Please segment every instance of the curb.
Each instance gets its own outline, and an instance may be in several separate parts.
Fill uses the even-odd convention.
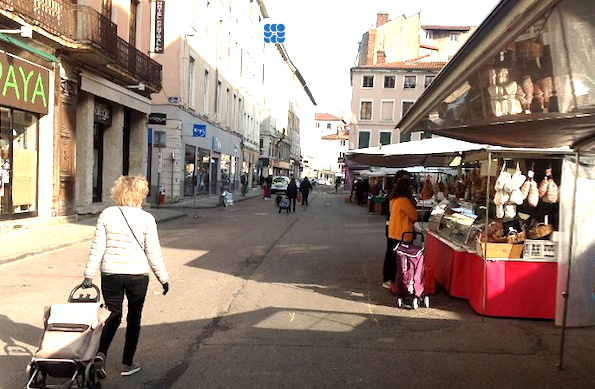
[[[25,252],[17,254],[13,256],[8,257],[0,258],[0,266],[6,264],[18,261],[19,260],[55,251],[78,244],[86,242],[92,240],[93,236],[89,236],[70,241],[53,245],[43,247]],[[167,221],[183,218],[188,216],[187,213],[181,213],[177,215],[172,215],[156,221],[157,224]]]

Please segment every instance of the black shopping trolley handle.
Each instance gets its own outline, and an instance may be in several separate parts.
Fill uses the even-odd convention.
[[[71,292],[68,301],[70,303],[84,303],[88,302],[92,303],[96,303],[100,301],[101,295],[99,287],[94,284],[90,285],[95,289],[96,295],[95,297],[91,297],[90,292],[85,295],[81,292],[78,297],[74,297],[76,292],[80,289],[83,289],[82,284],[78,284]]]
[[[403,231],[401,238],[401,242],[405,242],[405,239],[404,239],[406,235],[410,234],[412,235],[412,239],[411,241],[412,243],[415,239],[416,235],[422,236],[421,237],[422,243],[424,240],[424,235],[415,231],[405,231],[404,233]]]

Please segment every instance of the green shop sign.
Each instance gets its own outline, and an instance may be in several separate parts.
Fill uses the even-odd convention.
[[[48,114],[49,86],[49,70],[8,54],[4,52],[0,51],[0,105],[13,107],[27,111],[44,114]]]

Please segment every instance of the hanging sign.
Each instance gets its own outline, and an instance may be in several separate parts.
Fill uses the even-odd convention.
[[[49,70],[4,52],[0,51],[0,93],[2,105],[16,108],[31,112],[46,114],[48,113],[49,90]]]
[[[158,125],[166,125],[167,118],[167,114],[157,113],[150,113],[149,116],[149,124]]]
[[[156,1],[155,19],[154,53],[164,53],[164,11],[165,1]]]

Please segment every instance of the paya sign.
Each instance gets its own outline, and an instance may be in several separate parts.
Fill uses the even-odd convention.
[[[44,114],[48,114],[49,86],[49,70],[19,58],[0,51],[0,105],[12,107],[32,112]]]

